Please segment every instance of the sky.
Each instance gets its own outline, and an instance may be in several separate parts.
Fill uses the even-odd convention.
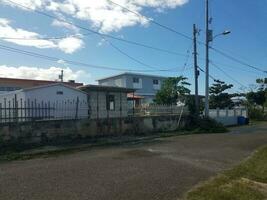
[[[114,2],[140,14],[139,16],[122,8],[107,0],[11,0],[0,0],[0,77],[11,77],[56,80],[62,68],[63,69],[65,81],[74,79],[78,82],[95,84],[97,79],[130,70],[134,70],[143,73],[166,76],[186,76],[191,84],[192,93],[194,91],[192,46],[192,40],[188,39],[156,25],[152,21],[165,25],[187,36],[192,38],[192,27],[194,22],[200,30],[199,41],[205,41],[205,0],[113,0]],[[215,35],[221,33],[225,30],[231,30],[231,34],[218,37],[212,42],[211,46],[228,54],[246,63],[266,71],[267,67],[267,39],[266,35],[267,29],[266,25],[267,17],[267,0],[210,0],[210,14],[212,18],[211,27]],[[266,74],[231,60],[211,50],[210,55],[210,61],[220,68],[210,65],[210,73],[213,77],[234,85],[232,92],[238,91],[255,83],[255,79],[266,76]],[[89,32],[88,29],[101,33],[167,50],[178,54],[166,53],[130,44]],[[35,53],[56,58],[48,60],[37,57],[32,57],[12,51],[7,51],[7,47]],[[205,70],[205,48],[202,44],[198,44],[199,66]],[[200,93],[204,93],[205,76],[202,72],[199,79]],[[100,66],[111,68],[116,68],[116,70],[104,69]],[[39,11],[55,18],[42,15]],[[67,60],[76,61],[71,63],[66,62]],[[87,64],[83,65],[77,64],[77,62]]]

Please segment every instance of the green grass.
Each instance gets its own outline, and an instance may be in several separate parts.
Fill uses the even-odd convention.
[[[265,147],[260,149],[250,158],[242,163],[238,166],[233,169],[226,172],[210,180],[202,185],[195,188],[187,194],[186,199],[189,200],[267,200],[267,147]]]

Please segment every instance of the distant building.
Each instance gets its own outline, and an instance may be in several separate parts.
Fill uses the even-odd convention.
[[[106,86],[115,86],[120,87],[131,88],[136,90],[135,94],[140,97],[143,97],[139,99],[144,103],[152,103],[158,90],[160,90],[161,86],[162,86],[163,82],[167,77],[151,75],[135,73],[123,73],[121,74],[120,74],[104,78],[98,80],[99,85]]]
[[[45,85],[57,83],[60,83],[56,81],[38,80],[24,79],[6,78],[0,78],[0,94],[3,93],[4,93],[17,90],[28,88]],[[68,82],[63,82],[63,84],[70,86],[75,88],[76,87],[84,85],[81,83],[74,83],[76,82],[72,80]]]
[[[127,112],[133,108],[133,104],[131,103],[132,99],[128,102],[128,95],[135,92],[135,91],[136,90],[122,87],[109,86],[93,85],[85,85],[77,88],[87,93],[88,95],[89,115],[91,119],[115,118],[126,117],[127,117],[129,113]]]

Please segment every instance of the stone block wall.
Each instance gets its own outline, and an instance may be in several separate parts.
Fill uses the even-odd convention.
[[[170,116],[130,117],[120,118],[100,119],[68,120],[29,122],[15,124],[15,123],[3,125],[0,126],[0,143],[15,143],[17,142],[25,144],[35,144],[40,143],[58,141],[66,139],[66,138],[70,140],[77,138],[90,138],[110,136],[129,135],[136,135],[151,134],[161,132],[169,132],[174,131],[184,126],[187,121],[187,117],[182,117],[180,125],[178,127],[179,116],[174,115]]]

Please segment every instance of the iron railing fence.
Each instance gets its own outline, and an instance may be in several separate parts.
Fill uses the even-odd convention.
[[[0,102],[0,123],[23,122],[29,121],[50,120],[71,119],[75,119],[88,118],[88,107],[87,102],[83,101],[79,101],[79,99],[66,100],[62,101],[55,101],[53,102],[49,101],[45,102],[46,101],[29,100],[17,99],[19,100],[14,99],[8,100],[4,99],[4,100]]]
[[[130,109],[128,113],[130,114],[128,115],[143,116],[152,116],[169,115],[173,115],[188,114],[188,110],[187,107],[183,106],[171,105],[157,105],[152,104],[148,105],[144,105],[133,108],[135,109]]]

